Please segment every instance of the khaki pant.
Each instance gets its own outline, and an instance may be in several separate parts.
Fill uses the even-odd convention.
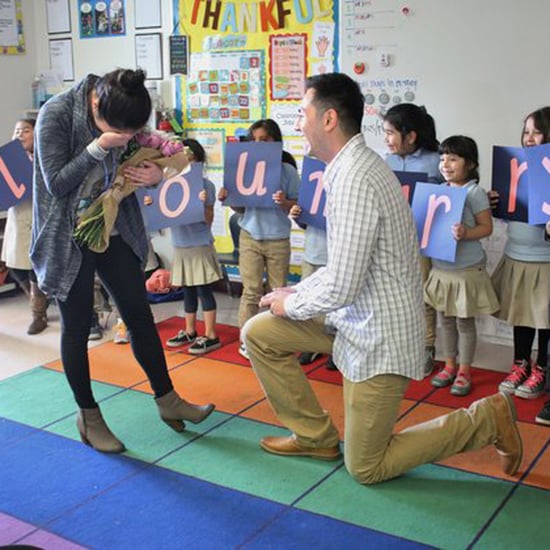
[[[264,293],[264,272],[267,278],[267,285],[270,290],[276,288],[286,286],[288,277],[290,257],[290,239],[268,240],[254,240],[247,231],[241,229],[239,244],[239,268],[243,289],[239,307],[238,318],[239,327],[243,326],[245,322],[259,312],[259,302]]]
[[[425,308],[424,312],[425,316],[426,326],[425,347],[434,347],[436,338],[437,316],[436,310],[429,305],[425,303]],[[432,266],[430,258],[421,255],[420,265],[421,267],[422,281],[423,285],[427,280]]]
[[[371,484],[395,477],[421,464],[440,460],[458,453],[483,447],[493,442],[496,435],[495,423],[491,411],[484,402],[476,402],[468,409],[460,409],[430,421],[408,428],[397,434],[393,433],[401,402],[409,380],[399,375],[386,374],[356,384],[344,379],[345,434],[344,439],[345,464],[349,472],[359,483]],[[305,447],[331,447],[338,443],[339,435],[329,415],[320,405],[295,355],[296,351],[316,351],[328,354],[332,352],[333,336],[325,333],[324,327],[314,320],[296,321],[275,317],[270,312],[264,312],[250,320],[243,329],[243,337],[254,369],[279,420],[296,435],[298,442]]]
[[[321,265],[312,264],[303,259],[301,266],[301,280],[303,280],[314,273],[321,267],[324,267]]]

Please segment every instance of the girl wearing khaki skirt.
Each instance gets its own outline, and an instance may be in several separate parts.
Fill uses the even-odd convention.
[[[443,352],[446,366],[430,381],[434,387],[451,386],[451,395],[466,396],[471,391],[472,383],[470,370],[476,346],[476,336],[475,317],[480,314],[492,314],[500,308],[485,266],[486,256],[479,239],[489,236],[493,229],[490,207],[487,195],[478,185],[478,153],[476,143],[470,138],[463,136],[453,136],[443,141],[440,146],[440,170],[448,186],[466,188],[467,194],[462,221],[451,228],[453,237],[458,243],[454,262],[432,259],[432,269],[424,287],[425,301],[438,312],[442,327]]]
[[[186,322],[185,327],[165,343],[170,347],[189,345],[187,352],[195,355],[207,353],[222,346],[216,332],[216,303],[212,287],[214,283],[222,278],[221,271],[213,244],[211,226],[213,219],[213,206],[216,200],[214,183],[204,177],[203,182],[204,188],[200,195],[205,205],[205,221],[171,228],[172,243],[174,248],[171,277],[171,285],[183,287],[185,315]],[[189,160],[204,163],[206,154],[203,147],[195,140],[189,139],[182,142],[188,150]],[[205,329],[205,335],[199,336],[196,329],[196,322],[199,298],[202,306]]]
[[[532,226],[522,222],[510,221],[507,225],[507,239],[503,256],[492,277],[493,283],[501,304],[498,318],[505,321],[513,327],[514,351],[513,363],[509,374],[499,386],[499,391],[509,393],[524,399],[536,399],[544,393],[550,335],[550,323],[548,311],[550,300],[550,245],[544,238],[544,227]],[[546,106],[531,113],[525,117],[522,134],[522,147],[535,146],[550,142],[550,107]],[[538,349],[536,360],[532,360],[532,347],[538,330]],[[498,194],[491,192],[492,201],[498,200]],[[543,414],[550,416],[550,408]],[[535,420],[540,421],[540,414]]]

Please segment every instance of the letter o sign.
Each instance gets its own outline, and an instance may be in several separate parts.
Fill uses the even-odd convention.
[[[177,176],[170,179],[164,183],[160,190],[159,197],[159,209],[164,216],[168,218],[175,218],[181,215],[185,210],[189,202],[190,196],[190,191],[189,184],[185,178],[181,176]],[[168,207],[166,199],[168,192],[172,185],[180,185],[183,195],[181,202],[176,208],[172,210]]]

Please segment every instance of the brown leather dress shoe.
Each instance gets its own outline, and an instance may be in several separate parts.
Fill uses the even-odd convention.
[[[309,448],[301,446],[297,441],[295,435],[285,437],[265,437],[259,442],[262,449],[270,453],[285,456],[305,456],[322,460],[335,460],[341,457],[339,445],[327,448]]]
[[[517,415],[514,403],[511,396],[506,393],[498,393],[487,398],[486,401],[493,410],[496,427],[496,436],[494,444],[500,457],[501,466],[504,472],[508,475],[512,475],[516,474],[522,461],[523,453],[522,442],[520,434],[516,424]]]

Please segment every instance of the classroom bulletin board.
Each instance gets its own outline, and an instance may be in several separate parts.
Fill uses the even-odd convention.
[[[304,151],[304,143],[301,136],[294,128],[300,102],[305,91],[305,80],[308,75],[334,71],[335,14],[333,0],[174,0],[174,34],[188,36],[189,65],[185,75],[178,75],[176,82],[176,106],[181,112],[185,134],[199,140],[207,151],[208,176],[218,187],[222,185],[223,171],[223,147],[226,141],[246,135],[248,127],[258,119],[273,118],[279,125],[283,134],[285,148],[300,161]],[[224,252],[232,250],[232,243],[227,227],[228,209],[217,207],[213,229],[217,249]],[[295,230],[292,237],[293,252],[290,272],[299,273],[303,247],[303,236],[301,230]]]
[[[5,0],[0,3],[0,54],[5,55],[15,55],[25,53],[25,42],[23,30],[23,16],[21,0]]]

